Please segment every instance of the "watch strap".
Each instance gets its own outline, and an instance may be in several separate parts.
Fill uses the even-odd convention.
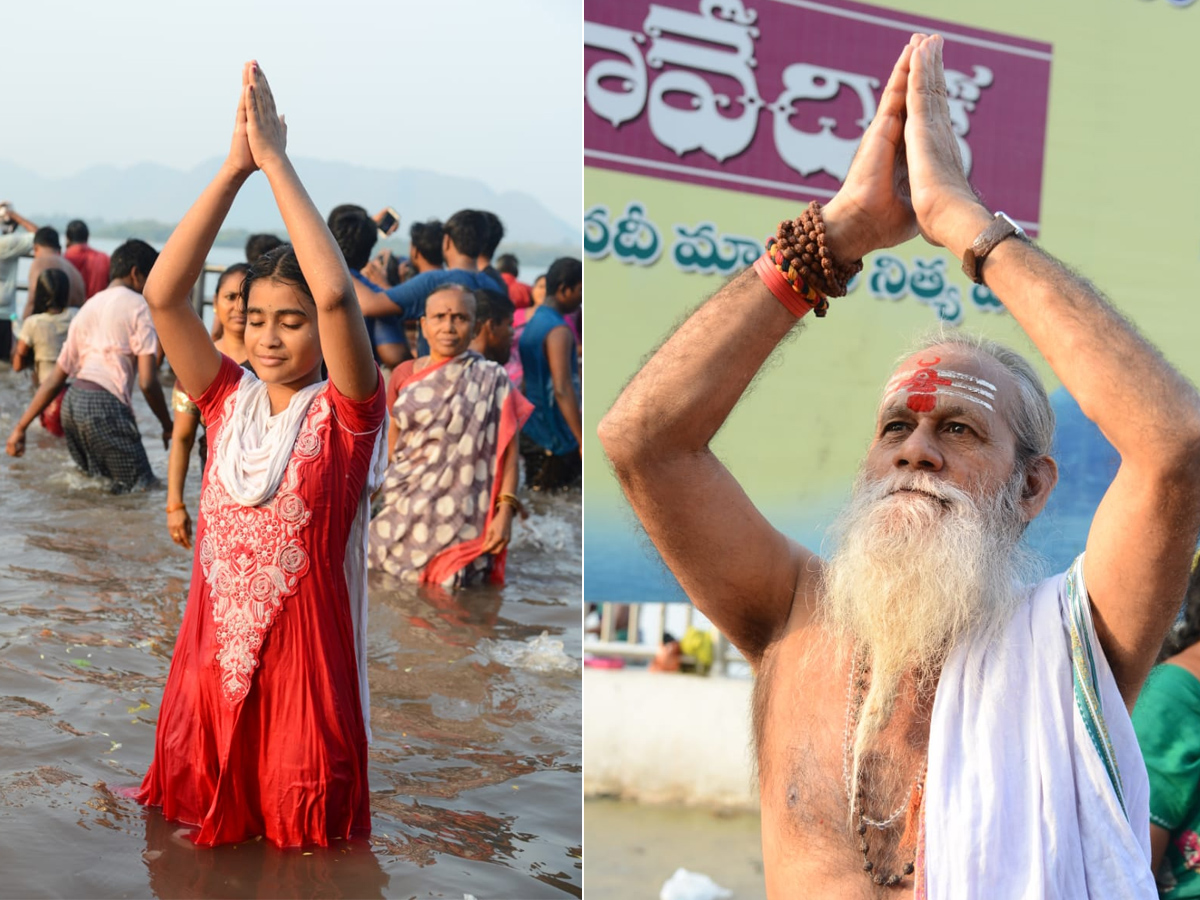
[[[1008,238],[1013,236],[1024,237],[1024,232],[1012,219],[1002,212],[997,212],[992,221],[976,238],[964,253],[962,261],[963,272],[975,283],[982,284],[982,264],[995,247]]]

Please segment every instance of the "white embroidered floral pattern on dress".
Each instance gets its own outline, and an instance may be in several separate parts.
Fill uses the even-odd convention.
[[[199,559],[211,593],[217,645],[216,663],[220,668],[223,695],[233,705],[247,696],[263,639],[287,597],[295,593],[300,579],[308,569],[309,558],[298,537],[313,515],[297,492],[300,467],[320,455],[323,429],[330,415],[329,401],[323,393],[314,400],[298,434],[282,481],[270,501],[258,507],[244,507],[231,499],[213,466],[199,504],[207,524],[198,548]],[[231,394],[224,407],[222,421],[228,420],[236,395]]]

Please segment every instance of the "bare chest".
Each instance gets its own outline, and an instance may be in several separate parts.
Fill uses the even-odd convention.
[[[912,891],[913,880],[905,870],[913,863],[916,840],[915,780],[922,774],[929,728],[900,704],[897,715],[863,758],[855,780],[851,750],[855,720],[849,713],[856,688],[850,679],[850,657],[834,652],[790,652],[785,639],[762,670],[758,687],[761,712],[758,738],[764,857],[770,896],[888,897]],[[876,885],[875,875],[886,881],[893,874],[900,879],[893,887]]]

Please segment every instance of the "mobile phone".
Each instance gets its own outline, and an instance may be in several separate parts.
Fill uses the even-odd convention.
[[[378,224],[381,239],[386,239],[399,223],[399,214],[392,207],[386,207]]]

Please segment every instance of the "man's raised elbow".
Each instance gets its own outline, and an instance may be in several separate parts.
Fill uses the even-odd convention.
[[[1174,418],[1163,441],[1159,442],[1156,454],[1160,466],[1167,471],[1168,477],[1174,479],[1182,479],[1193,484],[1200,485],[1200,406],[1195,406],[1188,414]]]
[[[618,432],[610,420],[611,414],[611,410],[600,421],[597,427],[597,435],[604,453],[611,458],[613,454],[614,449]]]
[[[618,407],[613,407],[602,418],[597,428],[597,434],[604,452],[614,466],[619,471],[643,456],[639,448],[642,436],[640,431],[621,411]]]

